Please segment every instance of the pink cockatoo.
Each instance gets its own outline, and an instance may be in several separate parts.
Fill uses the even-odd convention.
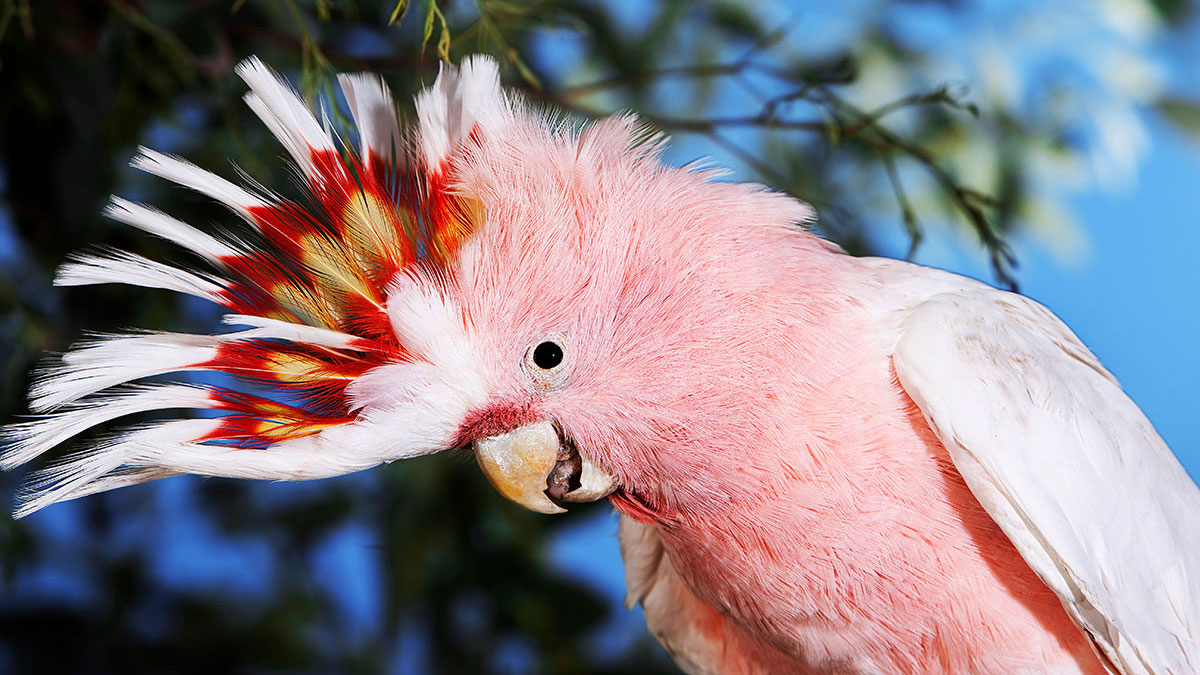
[[[17,514],[87,494],[181,473],[287,480],[327,477],[450,448],[469,447],[500,494],[537,512],[559,512],[562,504],[608,498],[618,511],[630,602],[643,604],[650,630],[689,673],[1104,673],[1174,675],[1200,672],[1200,493],[1141,412],[1086,347],[1049,311],[1029,299],[947,273],[893,260],[851,257],[802,228],[814,215],[807,205],[759,186],[715,182],[709,169],[664,166],[657,154],[663,142],[627,115],[597,121],[575,131],[502,90],[494,62],[474,57],[417,96],[417,123],[406,129],[382,80],[370,75],[343,76],[340,82],[358,131],[358,147],[341,146],[286,84],[254,58],[237,68],[252,90],[245,98],[298,164],[309,198],[300,203],[226,180],[175,157],[142,149],[133,166],[214,198],[250,224],[244,239],[210,235],[149,207],[114,198],[108,216],[177,244],[206,260],[207,271],[186,271],[121,251],[79,255],[59,270],[58,284],[124,283],[194,294],[223,306],[239,330],[209,336],[152,332],[102,337],[70,351],[34,383],[30,406],[44,417],[8,427],[3,468],[21,465],[98,423],[155,409],[203,409],[218,413],[133,426],[35,475]],[[223,386],[131,382],[192,369],[230,374]]]

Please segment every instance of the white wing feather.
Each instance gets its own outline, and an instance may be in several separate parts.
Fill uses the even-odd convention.
[[[1200,673],[1200,492],[1144,415],[1082,343],[1049,310],[1022,296],[981,288],[937,295],[915,307],[905,319],[893,361],[900,381],[942,441],[972,491],[1038,575],[1059,597],[1071,616],[1123,675]]]

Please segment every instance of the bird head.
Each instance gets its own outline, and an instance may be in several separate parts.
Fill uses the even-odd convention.
[[[807,205],[756,186],[717,182],[711,169],[667,166],[659,156],[664,140],[627,115],[573,127],[501,89],[496,64],[483,57],[443,71],[416,99],[416,124],[402,125],[386,85],[373,75],[342,76],[341,84],[359,135],[357,146],[341,145],[285,82],[255,59],[238,67],[251,89],[245,100],[281,141],[302,173],[306,199],[288,200],[259,186],[242,187],[177,158],[142,149],[133,166],[211,196],[249,223],[251,234],[239,241],[214,237],[146,206],[115,198],[106,213],[117,220],[173,241],[205,259],[208,270],[183,270],[119,251],[80,255],[59,270],[58,284],[129,283],[198,295],[226,307],[236,331],[214,335],[148,333],[108,336],[79,346],[36,379],[30,405],[44,417],[6,428],[5,468],[21,464],[100,422],[155,409],[210,409],[209,417],[173,419],[130,428],[35,475],[18,514],[93,492],[179,473],[274,479],[319,478],[452,448],[468,448],[500,495],[536,512],[557,513],[564,504],[608,498],[648,519],[693,494],[732,498],[729,476],[747,473],[763,461],[747,449],[770,434],[770,387],[781,381],[763,343],[780,337],[779,311],[757,291],[788,271],[795,224],[811,217]],[[224,373],[221,385],[132,384],[141,378],[197,370]]]

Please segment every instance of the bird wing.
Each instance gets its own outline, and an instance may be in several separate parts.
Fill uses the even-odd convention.
[[[980,288],[936,295],[915,306],[904,319],[893,359],[897,377],[948,451],[970,489],[1038,576],[1057,594],[1070,615],[1122,675],[1200,673],[1200,491],[1144,415],[1099,361],[1059,319],[1038,303],[1015,294]]]

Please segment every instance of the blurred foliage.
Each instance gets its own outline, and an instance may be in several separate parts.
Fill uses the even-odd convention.
[[[129,195],[197,225],[229,226],[229,215],[198,196],[134,173],[125,166],[138,143],[173,152],[229,176],[232,162],[262,184],[285,187],[292,179],[278,146],[242,104],[233,65],[254,53],[294,79],[308,98],[335,100],[334,72],[367,69],[383,73],[403,104],[448,61],[476,51],[496,55],[510,84],[581,119],[630,108],[704,152],[730,158],[752,177],[813,202],[824,215],[819,227],[856,254],[876,251],[881,226],[901,230],[915,253],[928,221],[959,223],[981,243],[1001,284],[1015,282],[1006,238],[1018,227],[1039,227],[1033,162],[1080,152],[1067,124],[1037,122],[1010,100],[979,102],[955,83],[913,79],[931,57],[892,24],[883,8],[864,21],[854,43],[807,54],[802,19],[767,22],[752,4],[726,0],[607,3],[600,0],[399,0],[91,0],[0,0],[0,238],[0,419],[23,413],[29,371],[45,350],[63,350],[85,330],[109,332],[133,326],[207,333],[216,324],[213,310],[159,291],[106,286],[65,292],[51,288],[52,269],[70,252],[100,241],[161,260],[178,255],[169,245],[102,220],[98,214],[110,194]],[[674,672],[648,635],[617,653],[600,653],[592,639],[613,611],[612,598],[548,563],[545,551],[556,533],[608,508],[600,504],[554,519],[524,512],[495,496],[471,464],[439,455],[307,487],[179,478],[61,505],[26,521],[0,521],[0,672],[494,672],[619,673]],[[193,532],[205,527],[204,545],[267,551],[234,561],[263,572],[250,587],[176,579],[161,558],[163,538],[176,531]],[[321,549],[346,528],[364,533],[379,580],[366,588],[380,608],[368,626],[348,624],[339,597],[351,580],[322,578]],[[1168,118],[1192,130],[1200,127],[1200,106],[1178,95],[1154,102]],[[1145,2],[1163,26],[1182,25],[1192,14],[1184,0]],[[914,90],[876,99],[868,83],[904,73]],[[983,147],[991,164],[981,175],[955,158]],[[8,473],[0,481],[10,494],[21,478]],[[910,2],[879,3],[889,11]]]
[[[1184,131],[1200,140],[1200,102],[1179,98],[1166,97],[1159,101],[1158,107],[1166,117]]]

